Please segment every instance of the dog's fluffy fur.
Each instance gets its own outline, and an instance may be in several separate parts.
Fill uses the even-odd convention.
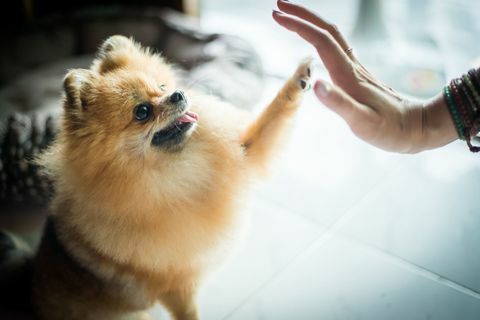
[[[247,113],[211,97],[187,92],[185,108],[178,108],[168,100],[177,87],[172,69],[157,55],[122,36],[113,36],[105,41],[89,70],[71,70],[64,79],[65,98],[61,128],[56,142],[39,160],[55,184],[55,194],[51,208],[52,228],[47,228],[36,258],[33,297],[38,316],[45,319],[148,319],[147,309],[159,300],[176,319],[198,319],[195,294],[202,275],[209,266],[219,263],[239,224],[236,204],[252,173],[265,165],[299,103],[310,76],[309,62],[304,62],[287,82],[267,109],[251,122]],[[165,144],[155,145],[153,141],[155,134],[169,125],[175,112],[187,108],[198,114],[200,119],[183,132],[180,138]],[[153,109],[152,117],[145,121],[137,121],[134,117],[135,106],[147,102]]]

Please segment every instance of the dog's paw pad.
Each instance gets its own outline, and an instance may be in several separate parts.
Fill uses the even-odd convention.
[[[311,85],[309,81],[308,83],[307,80],[301,79],[300,79],[299,83],[302,90],[306,91],[310,89],[311,89]]]
[[[302,89],[306,89],[307,85],[308,84],[306,80],[302,79],[300,81],[300,86]]]

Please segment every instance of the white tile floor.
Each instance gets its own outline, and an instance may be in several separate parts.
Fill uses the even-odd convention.
[[[477,191],[480,187],[480,163],[477,155],[469,154],[462,142],[454,143],[445,148],[416,155],[397,155],[376,150],[356,139],[341,120],[326,109],[309,93],[300,112],[288,144],[272,170],[272,178],[256,187],[249,205],[252,223],[244,244],[221,269],[213,274],[202,288],[199,303],[203,319],[370,319],[443,319],[454,320],[480,319],[480,203]],[[244,35],[257,31],[251,39],[258,49],[270,74],[285,76],[295,68],[295,62],[313,50],[270,23],[269,9],[274,2],[246,1],[236,10],[232,10],[233,1],[216,2],[212,0],[205,2],[204,28]],[[325,11],[340,19],[339,25],[348,27],[352,14],[340,15],[342,5],[327,5],[327,1],[318,1],[325,5]],[[263,101],[270,99],[282,82],[276,78],[270,78]],[[153,311],[160,318],[166,314],[158,307]],[[320,67],[316,75],[325,76]],[[263,21],[254,17],[264,16]],[[357,2],[347,1],[350,6]]]

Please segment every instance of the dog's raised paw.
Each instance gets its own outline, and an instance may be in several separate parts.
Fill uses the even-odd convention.
[[[311,81],[310,83],[312,72],[312,63],[313,59],[311,58],[307,58],[302,61],[298,67],[296,72],[294,76],[301,90],[306,91],[312,88],[311,83]]]

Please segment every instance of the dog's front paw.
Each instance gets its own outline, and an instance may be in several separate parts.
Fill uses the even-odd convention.
[[[311,88],[312,64],[312,60],[313,59],[309,58],[304,60],[300,63],[292,77],[288,80],[286,84],[283,88],[280,93],[280,97],[283,97],[285,102],[284,106],[287,108],[296,108],[299,106],[302,99],[303,93]]]
[[[311,58],[306,58],[301,62],[296,71],[293,77],[294,82],[296,82],[300,89],[304,91],[311,89],[312,61],[314,60]]]

